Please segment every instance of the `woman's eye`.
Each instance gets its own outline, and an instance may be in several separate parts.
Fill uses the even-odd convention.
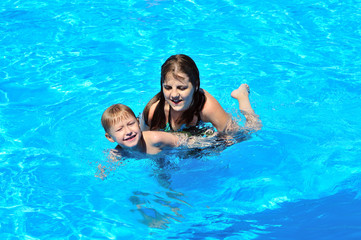
[[[186,88],[188,87],[179,87],[178,89],[183,91],[184,90],[188,89]]]
[[[165,90],[170,90],[172,88],[169,86],[163,86]]]

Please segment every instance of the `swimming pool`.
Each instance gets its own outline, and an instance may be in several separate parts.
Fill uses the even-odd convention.
[[[76,0],[48,1],[25,1],[5,0],[0,3],[0,58],[0,180],[0,239],[361,239],[360,165],[361,99],[360,14],[361,2],[355,1],[206,1],[80,1]],[[263,122],[263,129],[248,140],[232,146],[219,153],[197,158],[182,159],[174,155],[168,156],[169,165],[162,169],[150,159],[131,161],[116,167],[104,182],[95,177],[97,163],[106,161],[106,150],[113,147],[105,138],[100,123],[101,113],[111,104],[121,102],[130,106],[139,114],[150,98],[159,90],[160,66],[171,54],[186,53],[194,59],[200,69],[201,85],[217,98],[224,108],[236,115],[236,105],[229,93],[241,83],[248,83],[251,88],[251,103]]]

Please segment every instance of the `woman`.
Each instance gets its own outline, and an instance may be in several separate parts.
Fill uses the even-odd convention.
[[[209,122],[216,128],[218,132],[232,131],[240,128],[224,110],[216,99],[205,90],[200,88],[200,81],[198,68],[193,60],[188,55],[178,54],[168,58],[161,68],[161,91],[150,100],[143,111],[141,125],[143,130],[183,131],[188,131],[203,122]],[[253,129],[258,131],[261,127],[258,117],[254,112],[250,104],[249,97],[249,86],[243,83],[240,87],[232,92],[231,96],[238,100],[240,109],[246,118],[246,127]]]

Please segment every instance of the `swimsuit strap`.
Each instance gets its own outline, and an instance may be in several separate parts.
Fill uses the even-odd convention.
[[[168,125],[171,131],[173,131],[173,129],[171,123],[171,107],[169,106],[168,122]]]

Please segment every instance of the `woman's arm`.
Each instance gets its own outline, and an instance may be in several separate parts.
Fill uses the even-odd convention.
[[[262,128],[262,124],[260,120],[258,115],[256,114],[251,106],[249,99],[249,88],[247,84],[241,84],[239,88],[235,90],[230,95],[237,100],[239,104],[239,109],[246,118],[246,122],[244,128],[238,125],[236,121],[232,120],[231,115],[226,113],[217,100],[210,94],[204,90],[206,97],[206,102],[201,114],[201,119],[206,122],[210,122],[219,132],[237,132],[241,130],[252,131],[257,131]]]
[[[206,97],[206,101],[200,115],[201,116],[201,120],[205,122],[209,122],[218,130],[216,131],[222,132],[226,129],[227,125],[231,120],[231,116],[225,112],[225,111],[217,100],[210,94],[207,91],[203,90],[205,94]]]
[[[182,133],[172,132],[172,133],[160,131],[145,131],[150,134],[149,139],[152,146],[157,148],[161,151],[165,148],[173,148],[177,147],[194,148],[202,148],[207,147],[214,146],[218,143],[215,141],[217,134],[207,137],[208,138],[197,136],[190,136],[186,134]]]
[[[164,149],[166,148],[170,148],[179,147],[180,145],[180,137],[175,134],[169,133],[170,132],[156,131],[143,131],[142,133],[146,142],[147,147],[146,152],[148,154],[156,154],[160,152]]]

